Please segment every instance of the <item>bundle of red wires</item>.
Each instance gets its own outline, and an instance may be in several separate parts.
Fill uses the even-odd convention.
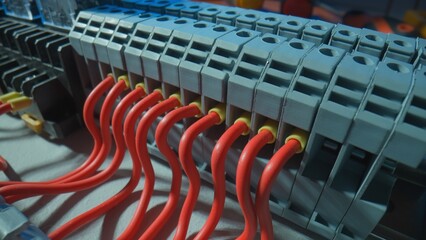
[[[138,85],[120,101],[113,112],[114,105],[128,87],[127,77],[121,77],[115,84],[112,76],[108,76],[91,92],[85,103],[83,113],[84,121],[94,141],[92,152],[83,164],[71,172],[52,180],[41,182],[0,182],[0,193],[9,203],[37,195],[56,194],[80,191],[98,186],[113,176],[120,166],[127,148],[130,152],[132,163],[132,174],[127,184],[117,193],[97,206],[79,215],[48,235],[52,239],[63,239],[77,229],[96,219],[122,202],[135,190],[144,170],[144,187],[136,210],[127,227],[118,238],[123,240],[132,239],[138,234],[154,190],[155,174],[148,151],[147,142],[149,129],[158,117],[168,112],[159,124],[155,133],[155,140],[158,148],[168,162],[172,172],[172,178],[169,197],[161,212],[139,239],[155,239],[178,207],[182,180],[182,168],[188,178],[190,185],[180,215],[174,239],[181,240],[186,238],[192,214],[200,191],[201,179],[192,155],[193,144],[199,135],[210,128],[223,122],[225,117],[225,107],[221,105],[212,109],[203,117],[188,127],[182,136],[177,155],[167,142],[169,133],[176,122],[201,115],[201,104],[199,100],[181,108],[180,94],[173,94],[164,101],[162,91],[157,89],[147,96],[143,85]],[[274,143],[276,136],[276,123],[268,122],[245,146],[239,159],[236,175],[236,193],[245,219],[245,229],[238,239],[254,239],[257,229],[257,218],[259,218],[262,239],[273,239],[272,222],[269,207],[269,198],[273,182],[287,161],[295,154],[303,150],[307,137],[302,133],[293,134],[287,139],[286,144],[277,151],[268,163],[261,175],[256,192],[256,202],[254,203],[250,193],[251,171],[255,159],[261,149],[267,144]],[[195,238],[201,240],[208,239],[218,224],[225,205],[225,162],[228,151],[236,140],[242,135],[247,135],[250,130],[250,117],[246,114],[237,119],[218,140],[212,152],[211,163],[215,194],[210,214],[204,226]],[[113,159],[107,167],[97,173],[112,148],[111,126],[116,147]],[[94,115],[96,104],[107,94],[101,108],[98,128]],[[12,104],[4,103],[0,107],[0,115],[13,110]]]

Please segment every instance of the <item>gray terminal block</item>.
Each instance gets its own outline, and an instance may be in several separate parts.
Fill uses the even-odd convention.
[[[374,160],[373,155],[361,149],[352,146],[345,142],[346,135],[352,126],[352,120],[357,114],[363,101],[367,96],[378,60],[361,53],[354,52],[344,58],[336,71],[336,74],[321,104],[311,133],[306,151],[311,153],[303,160],[301,168],[303,172],[300,178],[307,177],[313,179],[310,189],[316,189],[309,194],[315,194],[316,200],[321,195],[309,223],[308,228],[330,238],[334,235],[338,224],[347,210],[367,170],[367,166]],[[350,74],[355,65],[357,69],[357,75]],[[331,143],[335,144],[333,148],[326,148]],[[303,188],[299,188],[299,192],[303,192]]]
[[[219,13],[216,17],[216,23],[218,24],[222,24],[226,25],[235,26],[236,20],[240,15],[241,12],[245,11],[244,9],[235,7],[227,7],[229,8],[225,9]]]
[[[226,123],[231,126],[234,120],[235,122],[235,111],[234,107],[251,113],[253,106],[253,100],[256,87],[264,72],[266,66],[270,58],[271,53],[287,39],[285,38],[271,34],[264,34],[264,35],[256,37],[244,45],[242,50],[237,60],[234,68],[229,77],[227,95],[227,119]]]
[[[97,56],[97,61],[108,64],[110,63],[108,53],[107,47],[113,35],[116,30],[118,25],[121,20],[126,19],[130,17],[136,16],[143,13],[143,11],[122,9],[122,10],[122,14],[117,14],[117,16],[106,17],[100,30],[96,36],[94,40],[94,44]],[[119,11],[120,9],[115,9],[115,11]]]
[[[412,97],[407,104],[408,106],[403,114],[401,123],[396,128],[384,151],[384,155],[385,157],[396,161],[400,163],[417,169],[421,163],[426,157],[426,80],[426,67],[424,66],[415,73],[415,84],[412,93]]]
[[[413,38],[406,37],[395,34],[389,34],[387,40],[387,49],[384,55],[384,58],[388,57],[389,58],[399,60],[399,61],[411,63],[413,59],[417,53],[416,48],[416,40]]]
[[[172,34],[173,30],[186,26],[188,24],[192,24],[195,20],[191,19],[181,18],[176,19],[173,17],[163,16],[143,22],[143,25],[154,26],[152,34],[147,44],[146,49],[142,53],[142,60],[145,77],[158,81],[162,81],[159,60]]]
[[[166,10],[164,9],[167,7],[176,2],[177,1],[169,0],[136,0],[138,1],[132,0],[127,0],[125,5],[128,5],[128,8],[134,9],[134,8],[149,12],[161,14],[164,14]],[[124,3],[122,0],[122,5],[124,5]]]
[[[390,173],[385,170],[382,170],[374,175],[374,179],[361,199],[353,201],[352,205],[339,227],[334,239],[355,239],[359,240],[363,239],[367,239],[369,235],[377,225],[386,211],[392,189],[397,179]]]
[[[105,5],[100,8],[96,8],[94,13],[93,13],[85,30],[84,34],[81,38],[80,41],[84,57],[91,60],[98,60],[97,55],[95,47],[94,42],[98,35],[101,30],[102,30],[109,25],[104,26],[104,22],[107,20],[110,20],[123,18],[128,17],[125,13],[128,9]]]
[[[301,38],[304,30],[305,26],[310,20],[307,19],[294,16],[282,16],[282,20],[280,24],[278,26],[278,30],[277,34],[281,36],[287,37],[288,39],[297,38]]]
[[[355,128],[360,132],[360,119],[366,121],[368,116],[372,126],[363,125],[369,129],[364,131],[364,133],[370,131],[374,134],[378,134],[383,138],[378,149],[376,149],[377,141],[367,134],[364,134],[363,140],[369,139],[368,143],[372,144],[372,146],[360,145],[359,141],[355,141],[352,135],[348,136],[348,149],[356,149],[363,154],[360,156],[365,156],[362,172],[358,174],[358,179],[354,178],[350,180],[359,180],[353,189],[353,194],[342,199],[346,204],[350,202],[350,207],[345,212],[342,222],[343,226],[338,227],[343,230],[338,234],[353,235],[360,239],[365,238],[377,224],[385,212],[392,189],[396,179],[393,175],[395,162],[388,159],[383,154],[387,144],[394,134],[395,130],[402,120],[402,116],[408,107],[407,103],[413,92],[415,78],[413,78],[412,66],[395,60],[386,60],[379,64],[369,96],[365,100],[361,110],[354,120],[354,125],[350,133],[351,134]],[[361,221],[361,217],[368,220]],[[380,121],[382,126],[377,126]],[[381,120],[376,119],[377,115]],[[391,91],[389,86],[393,86]],[[375,104],[373,109],[371,104]],[[381,101],[386,98],[387,101]]]
[[[244,28],[254,30],[256,25],[257,20],[259,19],[262,14],[261,12],[253,10],[244,10],[246,11],[242,11],[235,21],[235,27],[242,28]]]
[[[341,150],[341,143],[350,128],[352,120],[356,113],[364,98],[365,93],[369,86],[377,64],[378,59],[374,59],[370,56],[360,53],[355,52],[344,57],[337,67],[334,75],[319,107],[318,113],[312,129],[306,149],[309,154],[305,154],[303,159],[292,191],[291,198],[292,207],[290,217],[296,213],[306,217],[302,223],[305,224],[310,217],[315,217],[315,220],[321,220],[329,216],[311,215],[314,211],[317,201],[320,196],[324,186],[338,163]],[[331,126],[336,126],[338,130],[325,131],[321,128],[325,127],[329,130]],[[355,67],[360,74],[356,75],[350,74]],[[325,226],[322,232],[334,232]],[[324,219],[318,229],[321,229],[323,222],[328,222]],[[309,200],[301,200],[307,197],[309,194]],[[342,134],[339,130],[345,131]]]
[[[331,81],[320,106],[317,114],[312,133],[320,134],[338,142],[343,142],[352,124],[352,121],[356,114],[364,98],[378,63],[378,59],[369,55],[357,52],[345,56],[342,61],[336,69],[335,75]]]
[[[413,66],[409,64],[395,60],[386,59],[378,64],[378,68],[374,77],[374,83],[367,98],[364,102],[361,110],[354,119],[353,126],[348,136],[348,141],[353,145],[372,153],[378,153],[383,146],[387,137],[391,132],[395,121],[403,106],[405,98],[408,94],[413,76]]]
[[[180,86],[179,73],[178,69],[182,59],[189,48],[188,48],[194,33],[206,28],[213,26],[213,23],[206,22],[202,21],[199,21],[194,23],[188,24],[178,29],[174,30],[164,51],[160,58],[161,73],[163,81],[164,82],[172,85],[178,87]]]
[[[246,43],[261,33],[249,30],[242,29],[240,30],[231,32],[220,37],[216,41],[202,71],[201,76],[201,81],[202,93],[204,97],[207,97],[216,101],[224,103],[226,100],[228,78],[233,71],[236,65],[236,62],[245,43]]]
[[[83,51],[81,45],[80,40],[83,35],[92,15],[92,12],[88,11],[83,11],[81,12],[80,12],[72,28],[69,33],[68,37],[71,45],[78,55],[83,56]]]
[[[180,63],[179,68],[179,74],[180,84],[181,88],[197,94],[201,94],[201,73],[204,66],[212,50],[215,43],[216,39],[230,32],[235,30],[235,28],[230,26],[220,25],[220,24],[201,29],[194,34],[188,46],[188,49],[185,53]]]
[[[388,206],[390,195],[397,178],[393,175],[396,164],[395,160],[402,164],[408,165],[406,160],[411,158],[410,152],[406,154],[403,159],[390,158],[392,149],[396,145],[395,140],[403,140],[397,144],[405,144],[405,139],[398,139],[400,136],[397,130],[407,125],[406,118],[413,109],[413,101],[421,91],[424,99],[425,81],[425,69],[420,69],[415,74],[412,80],[411,88],[405,98],[403,107],[395,121],[394,127],[385,145],[376,158],[362,182],[360,187],[356,194],[351,206],[345,215],[338,228],[342,230],[338,232],[337,237],[349,235],[356,239],[365,239],[374,228],[383,216]],[[414,143],[422,150],[419,151],[424,151],[426,145],[424,135],[423,137],[423,142],[419,144],[418,142]],[[361,218],[368,219],[368,221],[361,221]],[[420,160],[424,159],[424,153]],[[418,165],[414,165],[413,167],[418,167]],[[423,114],[423,121],[425,116]]]
[[[409,89],[403,99],[401,109],[394,121],[393,127],[390,134],[386,137],[386,141],[383,147],[369,168],[361,184],[349,209],[346,213],[339,227],[342,231],[338,233],[338,236],[344,235],[355,236],[354,238],[363,239],[372,231],[383,216],[386,211],[392,190],[396,181],[396,176],[393,175],[396,168],[397,162],[388,158],[386,154],[390,142],[395,135],[396,131],[400,125],[404,124],[406,114],[411,106],[410,102],[414,99],[415,90],[418,81],[424,80],[424,71],[418,71],[409,79],[400,79],[411,83]],[[367,216],[368,221],[361,221]],[[398,70],[401,71],[405,70],[400,67]]]
[[[216,22],[216,18],[218,14],[227,9],[227,7],[218,5],[214,5],[210,6],[207,5],[197,13],[198,15],[198,20],[203,21],[214,23]]]
[[[117,27],[112,36],[110,41],[107,46],[108,57],[111,65],[116,68],[122,69],[126,69],[126,63],[124,55],[124,51],[131,40],[132,34],[134,31],[137,23],[142,22],[146,20],[154,17],[158,17],[158,14],[152,13],[146,13],[142,12],[126,19],[122,19],[118,24]],[[139,58],[135,64],[140,63]],[[143,49],[137,49],[140,51]]]
[[[253,104],[253,112],[260,114],[266,117],[277,121],[280,120],[282,106],[288,89],[295,76],[298,68],[303,59],[309,51],[313,48],[314,44],[300,39],[293,39],[280,45],[272,52],[270,60],[266,67],[265,72],[259,80],[259,82],[256,88]]]
[[[184,17],[193,19],[197,19],[198,18],[198,14],[202,9],[212,5],[206,3],[196,2],[182,2],[186,4],[185,5],[181,10],[180,8],[180,17]]]
[[[176,2],[166,7],[165,12],[168,15],[179,17],[181,9],[182,9],[189,3],[181,2]]]
[[[426,64],[426,39],[421,38],[417,38],[417,45],[416,49],[418,53],[418,56],[415,64],[420,67]]]
[[[309,52],[303,61],[295,79],[289,89],[287,97],[283,106],[282,122],[286,123],[304,130],[310,131],[319,105],[337,66],[344,54],[344,50],[326,45],[323,45]]]
[[[167,7],[177,1],[169,0],[158,0],[151,2],[148,6],[148,10],[151,12],[161,14],[165,14],[166,8]]]
[[[330,45],[333,46],[346,50],[348,52],[352,52],[355,48],[356,45],[358,41],[358,37],[360,33],[361,29],[344,25],[342,24],[337,24],[335,28],[334,28],[332,32],[330,41]]]
[[[356,47],[356,50],[379,58],[381,59],[383,54],[386,49],[386,45],[387,35],[383,33],[368,29],[362,29],[360,33],[358,44]]]
[[[330,23],[319,20],[311,20],[305,25],[302,36],[302,39],[308,41],[315,43],[318,46],[323,43],[328,43],[332,31],[335,25]]]
[[[136,3],[137,2],[142,0],[122,0],[121,3],[122,6],[126,8],[134,8]]]
[[[204,6],[211,6],[210,4],[193,2],[187,1],[188,2],[182,1],[184,2],[180,2],[174,3],[170,5],[165,8],[165,14],[180,17],[184,17],[188,18],[197,19],[198,15],[198,12],[202,10]]]
[[[263,33],[267,33],[276,34],[278,30],[278,26],[281,22],[282,15],[273,13],[263,13],[260,18],[256,21],[255,30]]]
[[[130,39],[124,50],[124,57],[128,74],[129,72],[130,80],[134,86],[136,84],[136,80],[132,79],[133,76],[145,76],[142,63],[141,56],[147,45],[148,41],[150,38],[157,21],[153,21],[152,19],[156,19],[161,16],[155,15],[143,24],[136,24],[134,31],[130,35]],[[138,80],[141,81],[141,79]]]

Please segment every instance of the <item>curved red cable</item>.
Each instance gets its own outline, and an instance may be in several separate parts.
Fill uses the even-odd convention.
[[[133,160],[132,176],[129,181],[123,189],[112,197],[95,207],[74,218],[54,231],[50,234],[51,238],[62,239],[86,224],[94,220],[103,214],[116,206],[127,198],[131,194],[138,184],[141,174],[141,168],[138,159]],[[114,135],[117,139],[117,134],[121,135],[120,130],[123,130],[121,126],[124,118],[125,112],[132,104],[140,99],[145,95],[145,91],[141,88],[137,88],[124,97],[117,107],[112,120],[114,131]],[[124,144],[117,147],[124,148]]]
[[[193,159],[192,154],[192,149],[193,143],[196,137],[201,133],[214,125],[219,123],[221,120],[220,116],[215,112],[211,112],[199,120],[192,125],[186,130],[181,139],[179,146],[179,156],[181,164],[188,178],[190,183],[188,193],[186,198],[180,215],[178,224],[174,238],[176,240],[184,240],[186,236],[190,221],[190,219],[198,197],[200,188],[200,176]]]
[[[144,187],[136,210],[129,224],[125,230],[120,236],[119,239],[127,240],[128,239],[133,239],[142,222],[154,189],[155,179],[155,175],[148,152],[147,141],[147,137],[149,129],[155,120],[161,115],[180,105],[180,101],[176,97],[172,97],[156,105],[147,111],[139,123],[136,132],[136,143],[138,144],[137,153],[143,167],[145,178]]]
[[[0,116],[7,113],[11,112],[13,110],[12,105],[8,103],[3,103],[5,104],[1,104],[0,107]]]
[[[0,157],[0,171],[6,171],[8,168],[8,163],[1,155]]]
[[[171,216],[177,207],[180,195],[182,176],[182,170],[178,158],[175,153],[168,144],[167,139],[170,129],[179,121],[185,118],[193,117],[201,113],[197,105],[191,104],[192,105],[185,106],[172,111],[165,116],[156,128],[155,139],[158,149],[166,158],[172,171],[172,176],[171,189],[167,203],[159,215],[143,234],[139,239],[154,239],[163,227],[169,220]]]
[[[238,121],[226,130],[224,134],[220,137],[215,146],[212,152],[211,160],[211,164],[212,174],[214,186],[214,198],[212,208],[205,224],[200,231],[196,236],[195,239],[200,240],[208,239],[214,230],[218,223],[222,214],[224,207],[226,195],[225,172],[225,162],[227,154],[229,150],[232,145],[242,134],[248,130],[248,127],[246,123],[242,121]]]
[[[120,145],[124,145],[124,141],[119,133],[115,137],[117,146],[117,151],[110,165],[102,172],[89,178],[73,182],[49,184],[47,185],[42,183],[38,184],[22,184],[7,186],[0,188],[0,195],[6,196],[22,194],[25,193],[30,192],[35,195],[52,194],[57,194],[85,190],[100,184],[110,178],[115,173],[121,162],[121,155],[124,155],[124,150],[118,148]],[[127,87],[125,81],[119,81],[112,89],[108,95],[103,106],[102,107],[100,121],[101,119],[101,127],[103,142],[100,152],[95,161],[102,163],[105,159],[111,147],[111,137],[109,127],[109,122],[112,109],[115,102],[119,96]],[[121,153],[119,150],[123,150]],[[122,140],[123,143],[119,142]],[[19,196],[17,196],[19,201]],[[71,177],[77,176],[75,175]]]
[[[237,197],[244,216],[245,222],[245,227],[243,233],[236,239],[243,240],[247,240],[254,239],[257,229],[257,220],[253,201],[250,192],[251,174],[254,161],[259,151],[269,142],[274,139],[273,134],[268,130],[262,130],[255,136],[250,140],[244,148],[240,156],[237,168],[236,179],[236,187]]]
[[[94,141],[94,145],[92,151],[90,155],[84,163],[76,169],[62,176],[52,180],[40,182],[25,182],[26,184],[35,183],[43,183],[47,184],[51,183],[60,182],[81,171],[91,164],[98,154],[102,144],[102,141],[100,131],[95,122],[94,115],[94,111],[96,104],[100,99],[114,84],[114,79],[109,76],[98,84],[95,89],[91,92],[85,102],[83,112],[83,116],[85,124],[91,135]],[[0,187],[3,186],[16,184],[20,184],[25,183],[18,181],[9,181],[5,182],[0,182]],[[25,195],[29,197],[33,195]]]
[[[259,221],[261,232],[261,239],[266,240],[274,239],[273,230],[272,219],[270,211],[269,202],[272,185],[281,171],[283,167],[292,156],[294,156],[301,147],[300,142],[294,139],[290,139],[289,141],[276,152],[267,164],[264,169],[260,177],[256,193],[255,208]]]

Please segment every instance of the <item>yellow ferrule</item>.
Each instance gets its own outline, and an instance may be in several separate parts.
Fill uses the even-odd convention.
[[[267,130],[271,132],[273,136],[273,139],[267,143],[271,144],[274,143],[276,141],[277,135],[278,123],[275,121],[271,120],[267,120],[265,124],[258,130],[258,134],[259,133],[264,130]]]
[[[223,103],[219,104],[215,107],[211,109],[210,109],[208,113],[214,112],[218,114],[220,118],[220,121],[215,125],[219,125],[225,121],[226,117],[226,108],[225,104],[221,104]]]

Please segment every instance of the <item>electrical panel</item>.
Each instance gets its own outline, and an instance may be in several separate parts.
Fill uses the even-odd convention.
[[[420,223],[425,223],[425,216],[420,210],[393,228],[394,233],[380,231],[379,225],[401,220],[398,213],[406,210],[396,205],[407,200],[397,194],[407,185],[414,186],[415,191],[412,208],[424,209],[426,148],[426,39],[412,38],[297,17],[204,3],[167,1],[122,1],[121,6],[105,5],[87,9],[77,1],[69,1],[58,9],[51,9],[53,1],[39,0],[44,24],[71,30],[67,34],[10,19],[3,19],[0,26],[2,61],[0,65],[3,92],[18,91],[35,98],[33,109],[20,115],[30,114],[43,122],[53,122],[42,129],[54,136],[61,136],[76,120],[84,97],[110,73],[116,78],[127,74],[132,88],[143,82],[149,93],[160,87],[166,98],[177,92],[181,94],[184,106],[200,97],[204,114],[219,103],[226,104],[226,124],[214,127],[200,136],[194,159],[203,178],[211,182],[209,160],[214,146],[220,135],[242,114],[249,113],[252,119],[248,139],[253,137],[265,121],[274,121],[278,126],[277,142],[261,151],[253,167],[251,187],[256,187],[262,170],[293,129],[300,129],[309,133],[309,139],[304,153],[293,157],[280,174],[272,189],[270,204],[273,213],[328,239],[364,239],[373,233],[386,237],[393,237],[395,232],[416,239],[425,235]],[[235,195],[235,171],[244,143],[236,142],[228,154],[226,164],[227,190]],[[34,86],[51,91],[48,85],[51,81],[56,84],[53,88],[62,90],[60,100],[45,93],[38,101]],[[57,103],[51,109],[73,109],[50,121],[49,112],[41,104]],[[153,156],[163,158],[150,135],[149,151]],[[184,122],[177,126],[180,132],[184,131],[192,122]],[[405,225],[417,226],[407,231]],[[37,84],[24,85],[30,83],[36,79]],[[72,20],[78,9],[79,15]],[[53,99],[45,100],[46,94]],[[180,144],[177,139],[172,146]],[[64,56],[73,56],[72,60]]]

